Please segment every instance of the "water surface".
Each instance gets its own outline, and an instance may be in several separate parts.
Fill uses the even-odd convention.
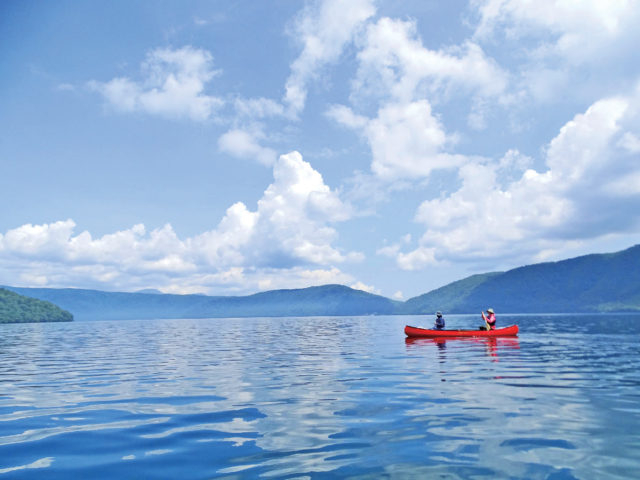
[[[430,325],[433,318],[393,316],[379,317],[269,318],[80,322],[65,324],[0,325],[0,478],[22,479],[311,478],[475,478],[546,479],[639,478],[640,451],[640,315],[587,316],[555,315],[521,316],[498,315],[500,325],[519,323],[522,333],[516,338],[489,339],[407,340],[403,333],[404,324]],[[478,326],[477,316],[446,316],[448,329]]]

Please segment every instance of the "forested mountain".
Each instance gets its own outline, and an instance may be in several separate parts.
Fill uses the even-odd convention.
[[[69,321],[73,320],[72,314],[64,310],[49,302],[27,297],[5,289],[0,287],[0,323],[52,322]]]
[[[118,319],[181,318],[272,316],[309,316],[393,314],[401,303],[383,297],[340,285],[326,285],[301,289],[268,291],[246,296],[173,295],[168,294],[108,292],[94,290],[72,289],[24,288],[6,287],[16,292],[53,302],[72,312],[77,320]]]
[[[620,252],[588,255],[561,261],[543,263],[521,267],[504,272],[495,272],[470,276],[404,302],[400,302],[340,285],[329,285],[299,289],[270,291],[244,296],[171,295],[149,292],[128,293],[75,289],[25,288],[5,287],[17,293],[49,301],[73,313],[76,319],[88,320],[101,319],[193,318],[212,317],[369,315],[398,314],[433,314],[437,309],[449,313],[476,313],[491,307],[502,313],[536,313],[640,311],[640,244]]]
[[[640,311],[640,244],[623,251],[606,254],[593,254],[556,262],[550,262],[521,267],[505,272],[493,273],[473,276],[411,299],[404,303],[403,311],[407,313],[431,312],[437,310],[445,310],[451,313],[474,313],[490,307],[500,311],[514,313]]]

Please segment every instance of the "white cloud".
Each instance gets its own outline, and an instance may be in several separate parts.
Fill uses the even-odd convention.
[[[1,245],[0,250],[12,251],[14,254],[28,256],[37,253],[41,254],[54,255],[58,254],[59,250],[66,242],[75,225],[71,219],[64,221],[60,221],[47,225],[38,225],[26,224],[18,228],[8,231],[4,236],[0,236]]]
[[[626,150],[631,153],[640,153],[640,138],[632,133],[627,131],[622,137],[618,145]]]
[[[358,281],[350,285],[350,288],[352,288],[356,290],[360,290],[366,292],[379,295],[381,294],[380,291],[373,286],[365,284],[362,282]]]
[[[357,113],[344,105],[335,105],[329,109],[328,115],[340,124],[357,131],[364,137],[371,148],[372,156],[371,171],[383,180],[418,179],[429,177],[434,170],[456,168],[468,161],[467,157],[450,153],[457,140],[457,135],[447,133],[441,118],[432,111],[434,102],[442,103],[454,94],[470,101],[469,123],[476,129],[485,128],[490,105],[482,99],[495,98],[501,101],[508,85],[508,75],[474,43],[466,42],[461,46],[435,51],[424,47],[418,35],[415,22],[384,18],[369,25],[359,47],[357,76],[352,86],[351,96],[356,104],[374,101],[379,104],[377,116],[372,118]]]
[[[394,244],[392,245],[388,245],[380,248],[376,250],[376,254],[389,257],[396,257],[396,256],[400,250],[401,246],[398,244]]]
[[[295,267],[289,269],[276,271],[272,270],[261,270],[255,288],[262,290],[301,288],[312,286],[331,284],[348,284],[354,281],[353,276],[341,271],[335,267],[325,269],[321,268],[311,269],[307,269],[299,267]]]
[[[370,120],[362,115],[355,114],[350,108],[343,105],[333,105],[327,112],[328,116],[343,125],[353,129],[365,129]]]
[[[249,98],[251,99],[238,98],[235,102],[235,109],[239,116],[253,118],[263,118],[267,117],[280,116],[284,115],[284,107],[279,103],[267,98]]]
[[[350,210],[324,182],[321,175],[306,162],[297,151],[281,156],[274,166],[274,181],[265,191],[255,212],[249,212],[241,202],[231,207],[217,229],[195,238],[193,242],[198,244],[197,250],[206,254],[212,263],[226,263],[248,267],[257,266],[268,268],[284,268],[306,263],[323,265],[345,261],[345,256],[331,246],[337,235],[329,223],[347,220],[350,216]]]
[[[552,53],[561,55],[571,62],[578,63],[592,60],[596,56],[609,49],[611,43],[627,35],[633,35],[636,28],[639,11],[637,2],[630,0],[612,0],[608,1],[590,0],[577,2],[560,0],[477,0],[473,2],[480,14],[480,21],[476,30],[476,37],[484,38],[502,31],[509,37],[539,36],[543,33],[549,33],[553,35],[551,50],[547,47],[538,50],[538,54]]]
[[[157,288],[166,292],[190,293],[226,290],[243,290],[273,286],[307,286],[320,283],[353,283],[355,279],[334,267],[337,263],[360,260],[362,256],[359,252],[342,252],[332,245],[338,236],[331,224],[349,219],[351,211],[324,182],[322,176],[307,163],[297,151],[279,157],[274,166],[274,181],[266,190],[255,211],[250,211],[241,201],[231,205],[215,229],[190,238],[179,239],[170,224],[149,232],[142,224],[94,239],[88,231],[75,234],[76,224],[72,219],[43,225],[24,225],[0,235],[0,282],[13,283],[19,278],[22,284],[31,285],[102,287],[130,290],[141,288]]]
[[[411,243],[412,238],[411,234],[407,234],[398,242],[390,245],[386,245],[376,250],[376,254],[393,258],[397,256],[401,249],[403,245],[407,245]]]
[[[399,253],[397,257],[397,263],[400,268],[404,270],[420,270],[427,266],[436,264],[435,253],[435,248],[420,247],[406,254],[404,253]]]
[[[117,110],[124,112],[142,112],[172,118],[187,118],[200,121],[208,119],[216,109],[223,104],[222,100],[204,93],[205,86],[217,73],[213,68],[213,61],[209,52],[188,46],[176,50],[166,49],[157,49],[150,52],[142,66],[144,77],[143,81],[135,81],[128,78],[116,78],[106,83],[95,81],[89,82],[89,87],[104,96],[108,103]]]
[[[414,178],[427,177],[434,169],[454,168],[466,160],[463,156],[446,153],[445,149],[454,142],[454,138],[446,134],[439,120],[432,113],[430,104],[426,99],[405,104],[388,104],[379,109],[377,118],[369,119],[353,114],[347,107],[341,106],[333,107],[328,114],[337,121],[360,132],[370,145],[372,153],[371,171],[381,178],[391,180],[399,178]]]
[[[623,177],[617,178],[610,181],[605,184],[605,187],[610,191],[612,196],[618,196],[623,197],[636,196],[640,195],[640,170],[629,174]]]
[[[232,129],[222,135],[218,140],[218,147],[220,151],[227,153],[238,158],[246,158],[255,160],[264,165],[270,166],[275,163],[277,155],[273,149],[262,146],[258,143],[258,139],[263,139],[264,135],[260,132],[251,133],[245,130],[239,129]]]
[[[259,262],[270,264],[306,261],[319,264],[345,261],[345,257],[330,245],[338,233],[326,223],[347,220],[351,215],[348,206],[343,204],[335,192],[325,185],[321,175],[303,160],[298,151],[280,157],[274,168],[274,181],[265,192],[263,197],[258,203],[259,222],[256,226],[256,237],[260,243],[257,249],[253,248],[254,256],[252,264]]]
[[[284,99],[284,103],[290,106],[293,114],[299,113],[304,107],[307,94],[307,83],[314,78],[322,67],[338,60],[344,48],[353,38],[360,26],[375,13],[374,1],[370,0],[353,0],[346,2],[339,0],[325,0],[304,10],[295,25],[292,35],[303,44],[303,49],[300,55],[291,65],[291,73],[286,83],[286,91]]]
[[[504,92],[508,84],[508,75],[491,59],[487,57],[480,46],[472,42],[466,42],[462,45],[436,51],[424,47],[418,35],[415,22],[382,18],[376,23],[368,26],[364,44],[358,54],[359,66],[357,77],[353,87],[353,96],[368,95],[389,95],[396,101],[407,103],[426,95],[439,96],[450,94],[453,88],[458,96],[465,91],[469,94],[481,96],[499,96]]]
[[[637,27],[640,20],[640,4],[632,0],[615,0],[607,1],[591,0],[579,1],[553,0],[474,0],[472,4],[479,16],[474,41],[499,47],[506,57],[513,54],[510,63],[517,65],[520,93],[525,92],[537,101],[550,102],[562,96],[583,96],[590,99],[597,98],[610,93],[614,88],[628,88],[629,77],[639,74],[634,60],[637,55],[637,46],[640,42],[640,31]]]
[[[416,221],[425,225],[426,230],[415,250],[397,253],[398,266],[410,270],[448,261],[481,262],[490,259],[527,259],[541,251],[558,251],[568,244],[640,230],[637,217],[640,206],[640,189],[635,182],[640,176],[640,165],[637,154],[620,147],[621,140],[637,133],[639,97],[637,93],[631,96],[607,98],[594,103],[584,114],[577,115],[563,126],[559,133],[549,144],[545,153],[546,170],[541,173],[528,167],[532,160],[510,150],[501,161],[468,163],[459,169],[460,188],[452,194],[423,202],[416,213]]]

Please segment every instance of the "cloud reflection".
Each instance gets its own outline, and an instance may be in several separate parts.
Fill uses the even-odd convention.
[[[35,461],[29,464],[12,467],[4,468],[0,469],[0,474],[4,474],[27,469],[32,469],[45,468],[50,467],[54,460],[54,457],[46,457]]]

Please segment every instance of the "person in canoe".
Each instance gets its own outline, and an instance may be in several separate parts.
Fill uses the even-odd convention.
[[[436,318],[434,326],[435,329],[440,330],[444,329],[445,327],[445,321],[441,312],[439,311],[437,312],[436,313]]]
[[[496,317],[494,312],[492,308],[489,308],[485,316],[485,312],[481,312],[482,317],[485,322],[485,325],[480,327],[481,330],[495,330],[496,328]]]

